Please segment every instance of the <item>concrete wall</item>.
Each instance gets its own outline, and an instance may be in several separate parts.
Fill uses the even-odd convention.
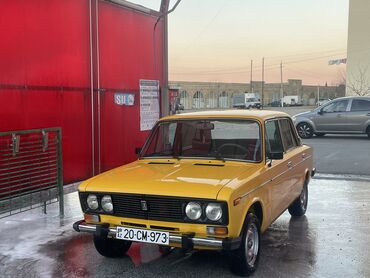
[[[370,35],[369,31],[370,21],[370,0],[350,0],[349,13],[348,45],[347,50],[348,51],[347,58],[347,74],[346,81],[347,85],[346,92],[347,95],[356,95],[356,91],[361,92],[370,96]]]
[[[232,107],[232,103],[233,93],[251,92],[251,87],[249,83],[228,83],[206,82],[196,82],[174,81],[169,82],[170,87],[178,89],[178,95],[180,98],[180,103],[183,104],[185,109],[211,108],[228,108]],[[291,79],[283,85],[284,96],[291,95],[299,95],[304,105],[315,105],[317,101],[317,86],[307,85],[303,85],[301,80]],[[269,105],[271,102],[280,100],[280,83],[270,83],[268,84],[264,84],[264,105]],[[344,96],[345,92],[345,87],[343,86],[320,86],[320,98],[331,98],[331,99]],[[262,81],[253,81],[252,86],[253,92],[258,93],[261,97],[262,87]]]

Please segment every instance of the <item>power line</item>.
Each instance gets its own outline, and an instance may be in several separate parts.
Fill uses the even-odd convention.
[[[237,69],[241,68],[239,69],[241,70],[233,70],[221,69],[215,70],[201,71],[181,72],[171,72],[174,74],[226,74],[243,73],[247,73],[251,72],[244,67],[238,67]],[[300,63],[310,61],[318,60],[330,57],[333,57],[332,53],[331,55],[325,55],[314,57],[302,59],[293,60],[285,62],[284,61],[284,65],[287,65]],[[278,68],[280,64],[281,63],[273,63],[266,67],[265,66],[265,70],[269,70],[271,69]],[[254,68],[260,69],[263,67],[259,66],[258,66]]]

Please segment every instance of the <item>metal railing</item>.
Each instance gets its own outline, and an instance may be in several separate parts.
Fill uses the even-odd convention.
[[[44,213],[46,213],[46,205],[59,201],[59,212],[61,217],[64,216],[64,202],[63,187],[62,164],[62,140],[61,128],[47,128],[43,129],[25,130],[18,131],[0,132],[0,218],[4,217],[39,207],[43,207]]]

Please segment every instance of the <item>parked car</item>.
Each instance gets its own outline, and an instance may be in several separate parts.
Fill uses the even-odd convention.
[[[300,137],[305,139],[310,138],[315,134],[317,136],[323,136],[326,134],[367,134],[370,139],[370,97],[343,97],[330,101],[323,105],[313,110],[295,115],[293,118],[296,128]]]
[[[100,254],[107,257],[122,257],[129,249],[132,242],[142,242],[182,248],[186,250],[198,249],[223,250],[229,255],[231,271],[240,275],[247,275],[255,271],[258,264],[261,244],[261,235],[287,208],[292,216],[302,216],[306,212],[308,197],[308,184],[315,171],[313,167],[312,150],[309,146],[302,145],[290,117],[283,112],[250,110],[227,110],[229,111],[185,113],[162,118],[155,126],[140,153],[137,161],[106,172],[83,182],[79,187],[79,198],[85,218],[73,224],[75,231],[92,233],[95,247]]]
[[[281,107],[281,102],[279,99],[278,101],[274,101],[270,103],[270,106],[273,107]]]
[[[261,109],[262,106],[261,101],[258,94],[254,93],[241,93],[239,94],[234,94],[233,97],[233,108],[246,109],[244,108],[249,109],[254,108]]]
[[[288,96],[284,96],[283,99],[283,103],[284,107],[297,106],[302,106],[302,104],[300,96],[295,95],[292,95]]]

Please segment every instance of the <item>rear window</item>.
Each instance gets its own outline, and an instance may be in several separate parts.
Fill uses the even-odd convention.
[[[352,102],[351,112],[352,111],[370,111],[370,100],[354,99]]]

